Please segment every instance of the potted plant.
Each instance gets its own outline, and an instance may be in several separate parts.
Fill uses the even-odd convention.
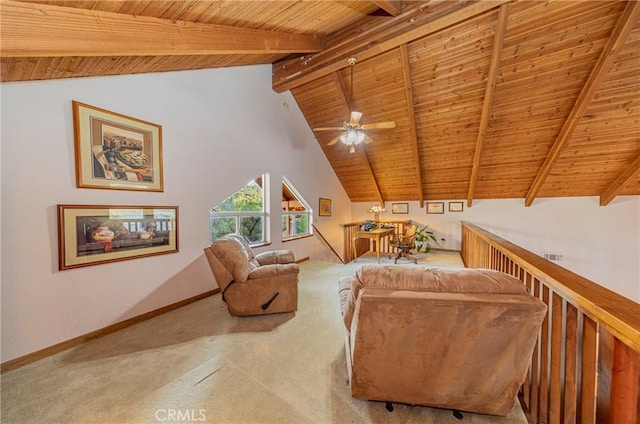
[[[427,224],[425,226],[417,230],[415,236],[414,241],[417,252],[423,252],[427,253],[430,249],[430,242],[436,242],[437,240],[433,232],[429,229]]]

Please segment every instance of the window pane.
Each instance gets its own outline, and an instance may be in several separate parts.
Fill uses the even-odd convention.
[[[235,217],[220,217],[210,216],[210,240],[214,241],[223,236],[227,234],[234,233],[236,232],[237,218]]]
[[[309,225],[309,218],[308,214],[295,214],[297,215],[284,214],[282,217],[282,234],[284,238],[289,237],[301,235],[310,234]]]
[[[260,185],[256,181],[252,181],[246,186],[240,189],[228,198],[213,208],[213,211],[218,212],[240,212],[263,211],[263,191]]]
[[[308,216],[305,214],[301,215],[296,215],[294,219],[295,219],[295,234],[305,234],[309,233],[308,222]]]
[[[251,243],[255,242],[259,242],[263,241],[263,216],[251,216],[249,217],[241,217],[240,224],[240,233],[248,239]]]

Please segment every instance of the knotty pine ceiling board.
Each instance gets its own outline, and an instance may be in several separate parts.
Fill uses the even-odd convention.
[[[428,200],[447,198],[466,198],[478,131],[485,86],[485,80],[490,60],[496,16],[494,12],[455,26],[432,36],[421,39],[409,45],[409,60],[413,82],[414,102],[416,113],[416,131],[418,136],[424,197]]]
[[[640,88],[640,22],[635,24],[634,28],[591,103],[587,108],[566,148],[562,151],[546,183],[539,192],[539,196],[565,196],[578,195],[587,196],[598,195],[608,188],[621,172],[634,161],[640,152],[640,101]]]
[[[488,133],[480,164],[479,173],[481,177],[476,184],[475,193],[478,198],[489,198],[498,195],[500,188],[496,185],[497,181],[508,181],[513,194],[508,197],[520,197],[527,192],[544,161],[586,81],[617,18],[615,15],[596,25],[585,49],[575,49],[565,40],[574,38],[576,30],[584,34],[582,27],[592,22],[590,13],[571,13],[571,5],[562,3],[550,3],[543,9],[538,5],[533,5],[531,9],[522,8],[513,15],[507,26],[490,124],[492,131]],[[516,131],[524,121],[531,129],[531,133],[522,140]],[[504,158],[504,151],[511,146],[517,146],[519,152],[511,158]],[[492,166],[506,160],[511,166],[506,167]],[[513,28],[513,23],[519,19],[521,26]],[[601,9],[591,10],[592,15],[601,13]],[[551,131],[541,131],[537,128],[543,126]],[[495,123],[500,123],[500,131],[496,131]],[[526,23],[523,17],[517,15],[526,15],[528,19]],[[550,127],[551,123],[556,123],[556,128]]]
[[[415,161],[412,154],[407,154],[411,149],[411,141],[409,131],[408,112],[399,50],[395,49],[354,66],[354,109],[364,112],[361,124],[389,121],[396,121],[396,127],[392,129],[368,130],[368,135],[375,141],[365,146],[357,146],[365,148],[372,169],[377,177],[378,184],[384,200],[403,200],[407,194],[411,194],[411,189],[407,187],[406,181],[413,181],[413,196],[415,196]],[[390,170],[394,177],[389,179]],[[364,80],[366,84],[359,83]],[[376,201],[375,197],[370,200]]]
[[[256,29],[266,29],[297,33],[331,33],[360,19],[377,9],[374,3],[359,1],[324,2],[318,1],[305,2],[293,1],[227,1],[223,0],[163,1],[155,0],[137,1],[133,0],[121,1],[111,1],[107,0],[87,1],[70,0],[62,1],[43,1],[29,0],[29,2],[124,14],[190,21],[207,24],[233,25]]]

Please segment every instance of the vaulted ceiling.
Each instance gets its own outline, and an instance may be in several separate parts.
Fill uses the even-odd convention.
[[[394,120],[396,128],[366,131],[374,142],[358,145],[354,154],[342,143],[327,145],[339,132],[316,132],[316,138],[352,201],[378,202],[415,200],[464,199],[470,206],[475,199],[522,198],[527,207],[542,197],[600,196],[602,206],[620,195],[640,195],[640,1],[528,1],[524,0],[458,1],[235,1],[213,0],[189,1],[121,0],[0,1],[0,6],[0,79],[4,82],[171,71],[273,63],[273,90],[280,92],[290,89],[311,128],[342,125],[353,109],[363,112],[361,124]],[[358,60],[352,67],[347,61],[351,56]]]

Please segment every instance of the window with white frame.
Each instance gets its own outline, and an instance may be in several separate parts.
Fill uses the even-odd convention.
[[[297,191],[290,181],[283,177],[282,184],[282,236],[283,240],[291,239],[312,234],[312,211],[308,204]]]
[[[268,243],[268,186],[268,174],[263,174],[238,190],[226,199],[213,207],[210,211],[210,240],[214,241],[227,234],[236,233],[242,235],[252,244]]]

